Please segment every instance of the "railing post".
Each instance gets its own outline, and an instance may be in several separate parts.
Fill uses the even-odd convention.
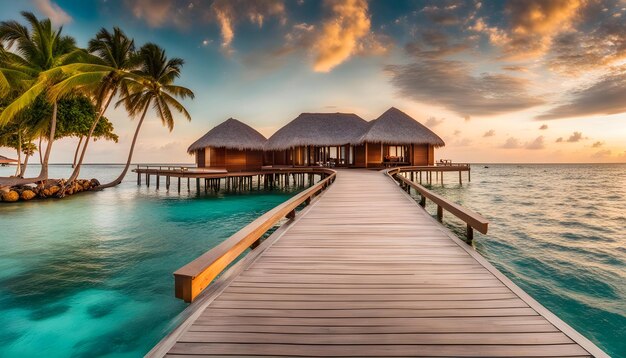
[[[419,205],[420,203],[420,206],[425,207],[426,203],[426,198],[422,193],[421,197]]]
[[[467,227],[466,234],[468,243],[471,244],[473,240],[473,228],[468,224],[467,223]]]
[[[443,216],[443,207],[440,205],[438,205],[437,208],[437,220],[440,222],[442,222]]]
[[[294,208],[293,210],[291,210],[288,214],[287,212],[286,218],[290,219],[290,220],[295,218],[296,214],[296,212]]]
[[[251,244],[249,248],[252,250],[253,250],[259,246],[261,242],[261,239],[260,238],[258,239]]]

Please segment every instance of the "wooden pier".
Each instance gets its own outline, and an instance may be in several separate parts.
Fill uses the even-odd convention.
[[[404,190],[418,190],[425,197],[427,192],[400,179],[402,187],[392,179],[399,171],[379,172],[360,170],[343,170],[327,175],[325,179],[264,215],[221,244],[176,272],[176,295],[192,302],[185,312],[185,320],[147,355],[156,357],[213,356],[342,356],[346,357],[399,356],[464,356],[607,357],[605,353],[526,294],[464,242],[457,238],[419,206]],[[480,215],[465,209],[468,225],[480,230],[484,220]],[[290,218],[263,242],[258,241],[267,228],[286,216]],[[251,244],[256,247],[211,283],[223,269]],[[455,208],[433,197],[426,197],[456,216]],[[294,209],[306,203],[310,204],[298,212]]]

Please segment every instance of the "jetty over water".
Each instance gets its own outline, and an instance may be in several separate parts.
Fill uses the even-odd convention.
[[[397,356],[464,356],[607,357],[605,353],[538,303],[420,207],[403,189],[411,189],[406,182],[400,186],[383,172],[360,170],[339,170],[311,188],[251,224],[261,230],[260,222],[288,211],[290,219],[261,243],[253,229],[245,229],[177,272],[177,296],[193,301],[187,311],[184,322],[159,343],[148,355],[173,357],[196,356],[342,356],[346,357]],[[209,283],[238,253],[233,243],[248,247],[251,241],[257,246],[210,284]],[[189,296],[195,289],[183,288],[203,276],[200,289],[206,288],[201,294]],[[435,197],[427,197],[444,209],[457,210]],[[476,214],[467,223],[480,229],[481,217]],[[293,208],[306,200],[311,203],[296,214]],[[312,202],[309,190],[319,195]]]

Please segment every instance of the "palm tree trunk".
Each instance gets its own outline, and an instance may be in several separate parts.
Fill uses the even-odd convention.
[[[83,140],[83,136],[82,135],[79,137],[79,141],[75,151],[75,153],[73,161],[72,168],[75,168],[76,166],[76,165],[78,154],[79,151]]]
[[[53,104],[53,108],[51,120],[50,125],[50,131],[45,153],[42,164],[42,167],[37,181],[44,181],[48,179],[48,165],[53,143],[54,142],[57,120],[57,110],[58,108],[56,100]]]
[[[20,178],[23,178],[25,174],[25,173],[28,163],[30,155],[31,154],[26,154],[23,165],[22,166],[20,174]]]
[[[67,183],[71,183],[73,181],[78,177],[84,158],[86,151],[93,133],[99,121],[107,109],[112,99],[115,94],[115,91],[111,91],[111,93],[105,105],[98,114],[98,115],[94,121],[87,136],[81,152],[80,158],[76,164],[72,173],[70,177],[67,181]]]
[[[113,181],[109,183],[100,186],[97,188],[102,189],[107,188],[119,185],[122,181],[126,174],[130,166],[136,142],[141,127],[146,115],[148,109],[150,105],[151,100],[150,99],[146,105],[140,120],[136,128],[125,167],[121,174]]]
[[[41,166],[43,164],[42,153],[42,136],[39,137],[38,149],[39,155],[39,160]]]
[[[50,128],[48,142],[42,164],[39,176],[35,178],[0,178],[0,187],[6,186],[10,187],[11,186],[28,184],[45,181],[48,179],[48,163],[52,146],[54,139],[56,129],[57,115],[57,110],[58,108],[56,100],[53,104],[53,109],[51,118],[50,123]]]
[[[21,169],[21,155],[22,151],[21,140],[21,129],[19,129],[18,132],[17,154],[17,161],[15,177],[20,177]]]

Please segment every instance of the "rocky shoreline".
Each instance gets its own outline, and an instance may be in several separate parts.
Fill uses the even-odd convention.
[[[0,202],[8,202],[27,201],[35,199],[41,199],[72,195],[81,192],[94,190],[101,185],[97,179],[78,179],[69,184],[63,179],[60,180],[47,180],[45,184],[33,185],[26,185],[14,186],[0,191]],[[64,190],[63,195],[59,195],[59,190]]]

